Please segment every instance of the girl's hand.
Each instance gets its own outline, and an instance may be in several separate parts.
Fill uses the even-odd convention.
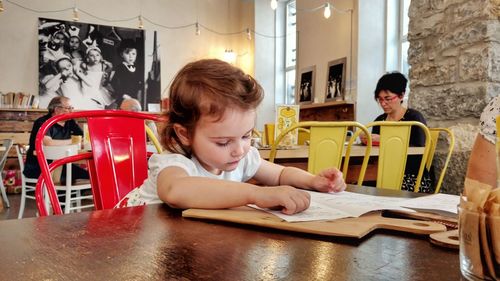
[[[322,192],[340,192],[345,190],[346,185],[343,179],[343,173],[336,168],[331,168],[324,170],[314,177],[312,181],[312,189]]]
[[[275,187],[255,187],[255,191],[253,193],[253,199],[251,202],[261,208],[280,208],[282,213],[289,215],[301,212],[308,208],[310,203],[310,195],[306,192],[295,188],[290,186],[277,186]]]

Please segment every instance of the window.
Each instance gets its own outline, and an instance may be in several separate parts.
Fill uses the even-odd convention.
[[[296,70],[296,5],[295,0],[291,1],[286,3],[285,19],[285,35],[286,33],[285,42],[285,79],[286,87],[285,104],[293,104],[295,101],[295,88],[296,76],[295,78]]]
[[[408,31],[409,19],[408,14],[410,2],[412,0],[402,0],[400,6],[400,27],[399,25],[400,34],[399,47],[400,51],[399,58],[399,70],[408,77],[409,72],[408,55],[409,44],[408,39]]]

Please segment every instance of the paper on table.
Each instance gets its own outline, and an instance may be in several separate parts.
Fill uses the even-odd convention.
[[[413,212],[413,210],[400,207],[403,202],[409,200],[404,198],[392,197],[374,196],[344,191],[339,193],[327,193],[311,192],[307,191],[311,194],[311,204],[309,208],[303,212],[292,215],[286,215],[278,211],[274,211],[266,209],[262,209],[279,217],[289,222],[324,220],[332,220],[349,217],[358,217],[369,212],[379,210],[400,210],[409,212]],[[251,207],[261,209],[252,204]]]
[[[407,200],[401,206],[414,209],[423,210],[428,210],[430,211],[435,210],[447,212],[454,214],[458,214],[457,207],[460,201],[460,197],[458,195],[442,194],[435,194],[433,195],[425,196]]]

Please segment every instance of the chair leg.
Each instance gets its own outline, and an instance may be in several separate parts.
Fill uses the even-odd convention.
[[[77,199],[77,207],[82,207],[81,206],[81,198],[80,200],[81,195],[81,191],[79,189],[77,192],[77,195],[79,199]],[[81,212],[81,208],[78,208],[77,211],[77,212]]]
[[[1,180],[0,183],[0,188],[4,202],[5,202],[7,208],[10,208],[10,204],[8,199],[7,196],[4,184],[3,185],[3,180]]]
[[[26,185],[24,184],[22,184],[21,198],[19,210],[18,219],[22,219],[24,213],[26,197]]]
[[[66,190],[65,203],[65,207],[64,212],[65,214],[69,214],[70,213],[71,203],[71,189],[67,188]]]

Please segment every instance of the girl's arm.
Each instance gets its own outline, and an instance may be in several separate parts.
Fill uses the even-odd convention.
[[[57,90],[59,87],[62,81],[62,75],[63,74],[59,73],[55,75],[48,75],[43,78],[41,82],[45,87],[47,89],[53,89]]]
[[[261,187],[246,183],[200,177],[189,176],[184,169],[177,167],[167,167],[158,174],[157,185],[159,199],[173,207],[180,208],[194,208],[217,209],[236,207],[248,204],[254,204],[262,208],[267,208],[281,206],[284,214],[292,214],[303,211],[308,208],[310,201],[309,194],[289,186],[269,187]]]
[[[322,192],[338,192],[344,190],[346,186],[343,179],[343,175],[337,168],[330,168],[323,171],[316,175],[310,173],[301,169],[293,167],[286,167],[264,160],[263,159],[260,166],[254,177],[254,179],[263,184],[273,186],[288,185],[303,189],[314,190]]]
[[[495,145],[489,141],[480,134],[478,134],[471,152],[468,164],[466,178],[470,178],[495,187],[497,186],[496,160],[496,156]]]

